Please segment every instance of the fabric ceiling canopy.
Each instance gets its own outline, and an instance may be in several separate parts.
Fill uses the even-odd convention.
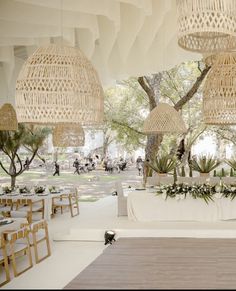
[[[62,34],[66,44],[79,47],[92,62],[98,73],[102,82],[106,86],[117,80],[124,79],[130,76],[138,76],[149,74],[168,69],[183,61],[201,59],[201,55],[185,51],[177,45],[177,13],[175,0],[0,0],[0,98],[6,98],[8,91],[10,96],[14,96],[15,80],[24,61],[38,46],[52,42],[59,43]]]

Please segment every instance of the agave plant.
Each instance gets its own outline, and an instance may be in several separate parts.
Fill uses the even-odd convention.
[[[164,155],[166,156],[162,156],[156,157],[156,160],[155,160],[151,163],[149,165],[154,171],[160,174],[168,173],[173,171],[176,167],[177,163],[177,160],[173,157],[169,155]]]
[[[201,173],[209,173],[220,165],[221,162],[217,159],[212,156],[201,156],[197,159],[193,159],[192,164],[192,169]]]
[[[232,168],[234,169],[232,170],[236,170],[236,158],[232,158],[230,159],[226,159],[225,162]]]

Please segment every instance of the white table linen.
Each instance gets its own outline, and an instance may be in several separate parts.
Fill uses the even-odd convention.
[[[173,198],[167,198],[167,200],[163,199],[161,195],[157,195],[156,193],[150,193],[144,190],[145,191],[134,191],[129,193],[127,201],[128,219],[135,221],[207,221],[209,222],[214,221],[236,219],[236,199],[232,201],[228,198],[215,199],[213,203],[211,200],[208,204],[202,199],[193,199],[192,197],[188,197],[182,200],[177,200]]]

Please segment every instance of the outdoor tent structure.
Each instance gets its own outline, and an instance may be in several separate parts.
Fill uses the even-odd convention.
[[[39,46],[50,43],[60,43],[62,38],[65,44],[79,47],[91,61],[98,72],[103,85],[108,85],[116,80],[128,78],[130,76],[139,76],[158,72],[170,68],[183,61],[201,59],[201,55],[184,50],[177,45],[177,12],[175,0],[48,0],[0,0],[0,93],[3,103],[7,101],[14,104],[14,98],[15,82],[23,63]]]

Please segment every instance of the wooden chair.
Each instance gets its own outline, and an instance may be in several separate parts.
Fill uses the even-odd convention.
[[[58,197],[53,197],[52,200],[52,213],[53,217],[55,214],[55,210],[58,208],[62,209],[61,210],[61,215],[63,212],[63,208],[69,207],[71,215],[71,217],[73,217],[79,215],[79,209],[78,198],[78,194],[76,191],[75,193],[67,194],[63,194]],[[76,208],[76,213],[73,212],[74,208]]]
[[[8,216],[12,218],[26,218],[29,223],[30,219],[30,212],[25,211],[21,211],[14,210],[10,211]]]
[[[5,274],[5,279],[4,281],[0,283],[0,287],[2,287],[2,286],[10,281],[10,273],[9,269],[7,253],[6,249],[6,245],[5,240],[3,235],[2,233],[0,240],[0,265],[4,268]]]
[[[51,255],[50,243],[49,239],[48,226],[46,221],[44,220],[40,220],[40,221],[32,223],[30,227],[31,232],[32,236],[32,238],[30,241],[32,247],[33,245],[35,255],[35,259],[36,263],[38,263],[42,261]],[[41,258],[39,258],[38,245],[38,244],[42,242],[44,241],[46,242],[47,250],[47,254]]]
[[[13,208],[13,201],[12,199],[0,198],[0,212],[6,213],[12,210]]]
[[[15,278],[16,277],[28,270],[33,266],[31,251],[30,247],[29,234],[29,230],[26,226],[16,231],[10,232],[7,233],[7,240],[9,241],[10,249],[7,255],[12,262],[12,265]],[[19,272],[17,267],[16,258],[17,256],[22,254],[28,256],[29,264],[29,266],[28,266]]]
[[[44,199],[35,199],[37,200],[31,199],[17,199],[16,208],[17,211],[21,211],[29,213],[28,214],[28,222],[31,223],[32,223],[33,219],[33,214],[36,213],[41,212],[42,214],[42,220],[44,217],[44,209],[45,211],[44,203]]]

